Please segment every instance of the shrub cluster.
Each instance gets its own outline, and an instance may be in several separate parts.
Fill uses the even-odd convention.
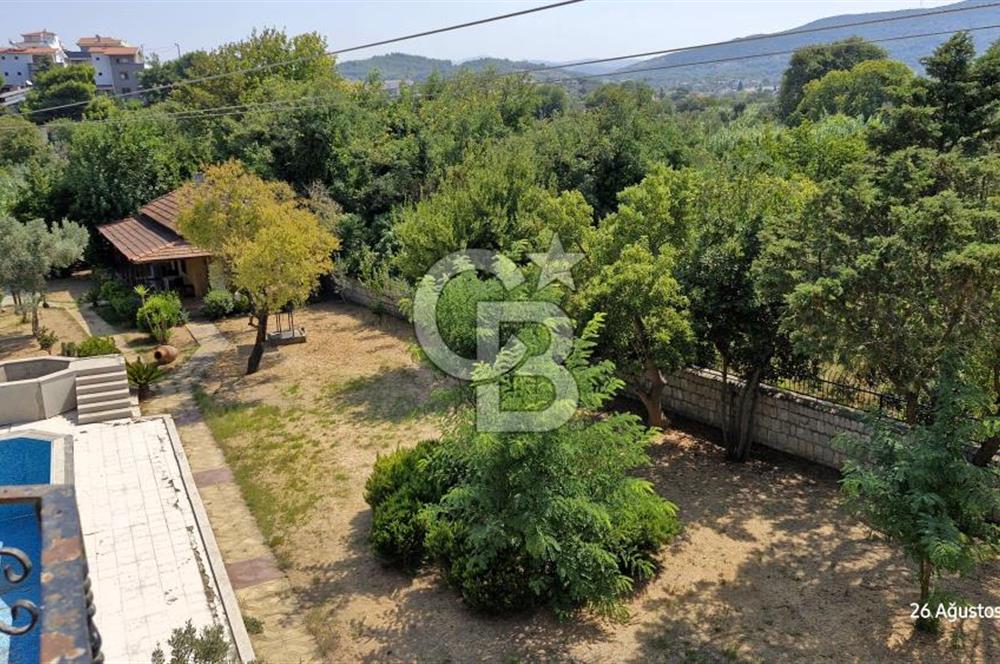
[[[63,356],[78,357],[90,357],[103,355],[116,354],[120,353],[112,337],[108,336],[91,336],[78,343],[69,342],[63,344],[62,351]]]
[[[231,293],[227,290],[213,289],[204,296],[201,313],[211,320],[217,320],[232,315],[239,315],[249,312],[251,307],[249,298],[240,293]]]
[[[589,365],[589,350],[597,326],[589,326],[567,366],[572,367],[580,388],[584,407],[568,424],[548,432],[492,433],[476,431],[470,412],[463,415],[439,442],[425,442],[379,459],[366,485],[365,499],[373,508],[372,545],[379,555],[404,569],[413,570],[425,563],[435,563],[470,605],[489,612],[508,612],[536,606],[550,606],[563,616],[581,607],[612,615],[621,613],[621,600],[639,583],[656,573],[656,551],[681,530],[674,505],[656,495],[648,482],[632,477],[629,472],[649,461],[645,451],[652,434],[634,415],[620,414],[599,417],[589,413],[622,386],[611,377],[611,364]]]
[[[132,289],[122,282],[113,279],[104,282],[99,286],[97,299],[104,304],[98,307],[99,314],[110,323],[115,324],[133,325],[142,302],[140,298]]]
[[[157,342],[166,344],[171,335],[171,328],[185,323],[188,317],[179,297],[176,293],[171,291],[152,295],[148,297],[137,311],[135,320],[139,328],[150,333]]]

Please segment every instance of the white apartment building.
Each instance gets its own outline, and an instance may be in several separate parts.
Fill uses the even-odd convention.
[[[76,42],[80,50],[72,51],[65,48],[57,34],[44,30],[38,32],[24,33],[20,42],[12,42],[10,47],[0,48],[0,72],[4,76],[4,88],[16,88],[29,85],[35,72],[45,60],[57,66],[66,66],[72,64],[89,64],[95,69],[94,80],[99,92],[122,94],[131,93],[139,89],[139,75],[145,67],[142,50],[117,38],[98,35],[91,37],[82,37]]]

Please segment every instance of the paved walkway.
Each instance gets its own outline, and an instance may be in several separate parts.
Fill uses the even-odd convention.
[[[262,622],[265,630],[251,638],[257,656],[263,661],[279,663],[315,662],[323,661],[316,642],[305,626],[304,616],[290,583],[277,564],[242,496],[221,450],[204,421],[191,392],[196,384],[211,390],[214,382],[209,372],[219,353],[233,349],[232,345],[212,323],[191,321],[187,328],[199,344],[198,350],[170,379],[157,387],[157,395],[144,405],[145,412],[169,412],[174,418],[232,584],[244,615]]]

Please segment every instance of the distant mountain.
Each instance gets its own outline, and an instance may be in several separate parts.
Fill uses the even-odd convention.
[[[444,76],[453,75],[462,70],[477,72],[492,69],[499,73],[553,66],[549,63],[526,61],[515,61],[499,58],[481,57],[456,63],[450,60],[438,59],[400,53],[392,53],[359,60],[346,61],[338,63],[338,70],[343,77],[355,80],[364,80],[372,70],[378,70],[383,80],[400,80],[423,81],[436,71]],[[538,72],[535,76],[540,79],[560,78],[585,73],[559,68]]]
[[[843,15],[825,18],[773,35],[666,55],[645,60],[577,65],[570,63],[535,62],[483,57],[458,62],[397,53],[338,63],[338,70],[347,78],[362,80],[373,70],[379,70],[383,79],[423,81],[435,71],[445,76],[453,75],[460,70],[481,71],[490,67],[500,73],[542,66],[560,66],[534,75],[541,80],[579,76],[599,76],[611,80],[644,80],[655,87],[668,88],[686,87],[701,91],[716,92],[735,89],[741,85],[748,88],[769,88],[778,86],[790,56],[787,52],[806,45],[831,42],[853,36],[874,40],[932,33],[945,33],[879,43],[893,57],[920,71],[920,59],[928,55],[954,32],[985,25],[1000,25],[1000,6],[993,0],[965,0],[942,7]],[[1000,27],[971,32],[980,52],[1000,37]],[[912,18],[850,28],[837,27],[857,22],[908,16]],[[921,17],[917,15],[932,11],[967,7],[979,9]],[[693,63],[777,52],[781,53],[735,61],[698,64]],[[806,34],[788,34],[814,28],[830,28]],[[652,71],[639,71],[651,67],[670,67]]]
[[[832,16],[760,40],[733,43],[660,56],[620,68],[621,74],[610,77],[616,80],[643,80],[657,87],[673,88],[681,86],[713,91],[735,87],[741,82],[750,87],[766,87],[778,85],[789,60],[789,54],[765,56],[740,61],[680,66],[690,63],[781,51],[789,51],[810,44],[825,43],[854,36],[877,40],[907,35],[945,32],[949,33],[880,43],[893,57],[921,72],[919,59],[929,54],[953,32],[979,26],[1000,25],[1000,7],[987,0],[967,0],[942,7]],[[917,15],[930,11],[978,6],[992,3],[994,6],[948,14],[919,17],[851,28],[835,28],[841,25],[876,19]],[[1000,28],[971,32],[980,51],[1000,37]],[[802,30],[828,27],[832,29],[802,35],[786,34]],[[640,72],[635,70],[662,66],[677,67],[655,71]]]

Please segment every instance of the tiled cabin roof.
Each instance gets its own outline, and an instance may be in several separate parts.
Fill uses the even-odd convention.
[[[159,261],[212,256],[210,253],[190,243],[179,234],[177,226],[177,215],[179,209],[176,190],[152,201],[140,209],[137,215],[99,226],[97,230],[123,255],[132,263],[146,263]]]

